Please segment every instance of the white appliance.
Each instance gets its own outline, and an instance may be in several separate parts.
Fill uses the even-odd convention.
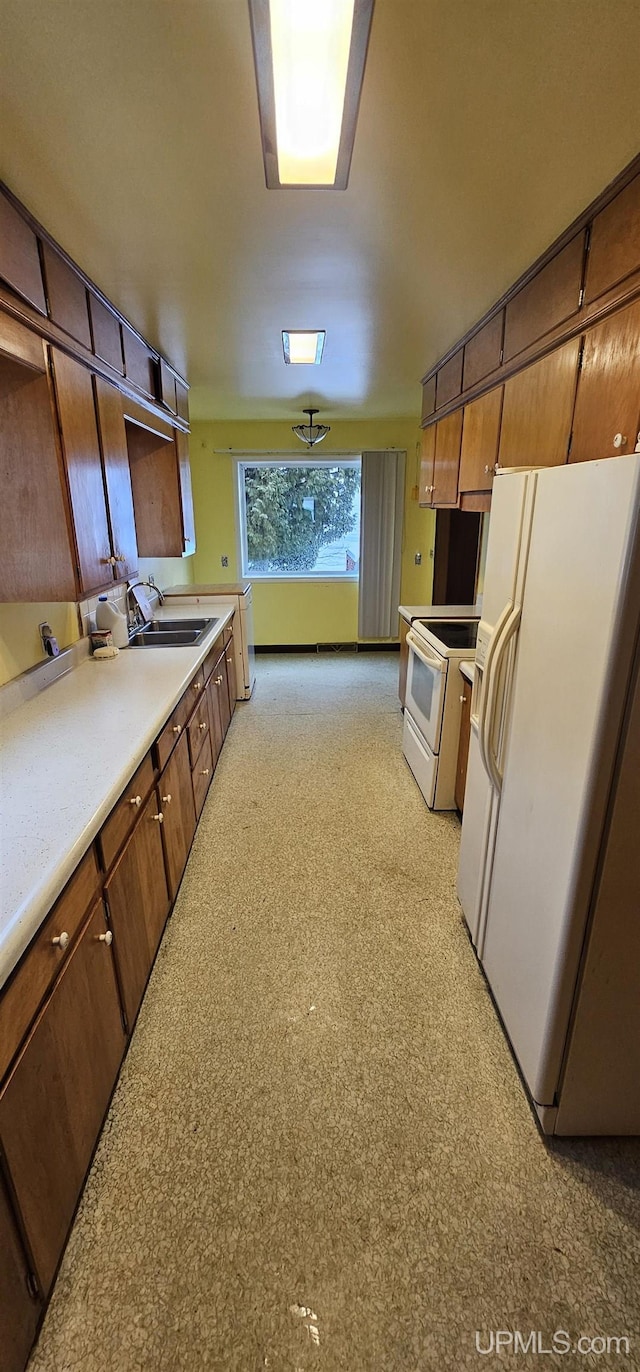
[[[640,1134],[640,455],[548,469],[499,472],[494,483],[482,615],[477,640],[470,749],[457,890],[476,951],[544,1132],[562,1134]]]
[[[428,618],[414,620],[407,635],[409,653],[403,729],[403,752],[428,805],[436,810],[455,809],[455,782],[460,729],[462,685],[458,663],[474,657],[478,620],[449,620]]]
[[[252,585],[250,581],[244,580],[236,583],[208,585],[177,586],[169,588],[163,592],[165,598],[173,604],[200,605],[209,613],[215,615],[216,607],[233,605],[236,612],[234,623],[234,650],[238,700],[249,699],[255,685],[255,641],[253,624]]]

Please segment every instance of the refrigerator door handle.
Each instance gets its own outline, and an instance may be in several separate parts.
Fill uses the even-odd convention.
[[[498,764],[497,755],[492,743],[498,707],[503,703],[498,697],[498,683],[500,679],[501,669],[507,649],[520,624],[521,607],[512,607],[493,658],[486,711],[486,729],[485,742],[487,762],[487,770],[492,784],[497,794],[502,792],[503,774]]]
[[[499,640],[513,610],[513,604],[510,599],[504,607],[498,619],[488,645],[484,663],[484,671],[483,686],[478,717],[478,741],[481,760],[486,773],[492,781],[492,774],[490,769],[488,741],[489,704],[491,693],[493,670],[493,663]]]

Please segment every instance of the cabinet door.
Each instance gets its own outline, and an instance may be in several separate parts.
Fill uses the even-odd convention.
[[[154,396],[154,374],[155,366],[154,355],[141,338],[123,323],[122,330],[123,351],[125,366],[125,371],[127,378],[149,396]]]
[[[162,829],[170,898],[174,900],[183,874],[195,831],[196,820],[186,733],[182,735],[159,782],[161,804],[164,817]]]
[[[112,558],[91,372],[64,353],[52,349],[53,368],[63,450],[72,510],[79,568],[80,589],[86,592],[113,581]]]
[[[105,890],[114,936],[117,969],[129,1030],[133,1027],[167,918],[170,903],[165,872],[162,841],[160,830],[164,817],[155,789],[138,823],[105,885]]]
[[[220,704],[220,689],[216,682],[215,677],[220,674],[217,665],[209,680],[206,693],[209,708],[210,726],[210,741],[213,767],[215,767],[223,745],[223,734]]]
[[[99,435],[107,497],[111,544],[115,564],[113,569],[116,579],[128,580],[137,575],[138,560],[132,489],[125,427],[120,394],[116,388],[100,377],[94,376],[94,382],[99,429]]]
[[[507,361],[578,310],[584,258],[585,231],[583,230],[525,285],[506,306],[504,342],[504,361]]]
[[[567,456],[576,386],[579,342],[576,338],[505,382],[499,451],[499,464],[504,467],[561,465],[567,460]]]
[[[76,599],[75,559],[68,527],[65,496],[56,440],[54,416],[42,344],[19,325],[12,323],[11,330],[0,335],[0,481],[2,496],[0,503],[0,545],[2,549],[0,572],[0,602],[72,600]],[[24,364],[21,357],[9,358],[1,350],[13,345],[9,333],[16,338],[15,346],[22,351],[21,340],[27,334],[27,342],[36,342],[41,371]]]
[[[45,241],[42,245],[50,317],[58,325],[87,348],[91,349],[92,345],[86,284],[57,250]]]
[[[465,407],[464,411],[461,452],[459,487],[461,492],[482,491],[491,490],[497,460],[502,406],[503,388],[499,386]]]
[[[176,378],[176,397],[177,411],[178,415],[185,423],[189,423],[189,402],[188,398],[189,390],[188,386]]]
[[[230,717],[227,668],[225,652],[223,651],[214,669],[211,680],[212,689],[216,689],[219,709],[223,742],[230,724]]]
[[[502,310],[484,325],[466,344],[464,350],[463,389],[466,390],[481,380],[500,365],[502,358],[502,348],[504,317],[504,310]]]
[[[237,685],[235,661],[235,654],[234,639],[232,635],[227,644],[225,651],[225,659],[227,668],[228,693],[230,716],[231,718],[235,710],[237,697]]]
[[[460,394],[462,386],[463,350],[461,347],[438,372],[436,378],[436,409],[440,408]]]
[[[0,1366],[4,1372],[23,1372],[35,1336],[37,1323],[42,1303],[29,1292],[30,1278],[29,1266],[9,1203],[3,1181],[0,1176]]]
[[[439,422],[436,427],[436,446],[435,450],[433,504],[438,507],[458,505],[458,482],[460,458],[463,413],[460,409]]]
[[[45,316],[46,303],[36,234],[5,195],[0,190],[0,277],[14,290]]]
[[[100,900],[94,907],[86,925],[34,1027],[0,1097],[0,1141],[43,1294],[49,1291],[119,1068],[125,1044],[111,948],[100,937],[106,933],[105,908]]]
[[[120,322],[113,312],[97,297],[89,291],[89,304],[94,353],[117,371],[123,373],[123,361]]]
[[[436,386],[436,377],[434,376],[422,386],[422,411],[421,416],[423,421],[429,418],[435,412]]]
[[[640,436],[640,300],[590,330],[585,336],[581,370],[579,374],[570,458],[571,463],[633,452]]]
[[[189,452],[189,436],[181,430],[176,430],[175,437],[177,452],[181,503],[183,547],[185,553],[194,553],[196,548],[194,515]]]
[[[421,454],[419,488],[419,505],[424,506],[431,506],[433,501],[435,449],[436,439],[436,425],[434,424],[422,431],[421,444]]]
[[[591,227],[591,236],[585,290],[585,303],[589,304],[606,291],[640,268],[640,173],[595,218]]]
[[[462,707],[458,754],[454,797],[457,809],[463,813],[470,740],[472,685],[466,679],[461,677],[461,687]]]
[[[127,427],[127,438],[133,495],[138,553],[142,557],[181,557],[184,551],[184,543],[180,479],[176,446],[172,432],[166,438],[137,424],[129,423]]]

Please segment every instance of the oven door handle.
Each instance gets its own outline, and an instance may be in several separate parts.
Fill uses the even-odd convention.
[[[407,633],[407,641],[410,647],[423,662],[427,666],[440,673],[446,672],[446,660],[439,658],[436,654],[431,655],[428,649],[423,643],[419,644],[412,632]]]

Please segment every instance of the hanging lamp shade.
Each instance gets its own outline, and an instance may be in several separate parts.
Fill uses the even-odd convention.
[[[323,439],[330,430],[330,426],[326,425],[313,423],[313,416],[319,411],[316,409],[309,408],[302,411],[309,416],[309,424],[303,424],[292,427],[292,431],[305,443],[310,447],[312,447]]]

